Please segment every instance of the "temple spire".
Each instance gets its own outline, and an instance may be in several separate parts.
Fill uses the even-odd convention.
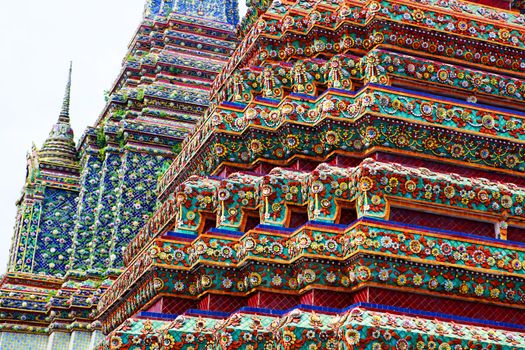
[[[71,86],[72,68],[72,62],[71,60],[69,69],[68,80],[66,85],[65,92],[63,100],[62,107],[59,117],[59,122],[65,123],[69,123],[70,121],[69,117],[70,99]]]
[[[64,166],[67,165],[77,164],[78,160],[78,152],[77,152],[74,140],[74,134],[70,122],[69,112],[72,75],[72,63],[70,63],[69,74],[61,110],[58,121],[53,127],[41,150],[37,152],[41,162]]]

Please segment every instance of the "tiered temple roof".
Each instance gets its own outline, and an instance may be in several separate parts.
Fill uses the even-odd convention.
[[[69,83],[60,120],[41,151],[34,149],[19,212],[9,271],[0,287],[0,320],[5,321],[0,346],[17,339],[45,340],[45,346],[75,349],[337,349],[426,349],[525,348],[525,192],[524,55],[525,15],[519,14],[520,2],[412,1],[281,0],[252,2],[239,25],[236,1],[149,1],[120,73],[96,124],[85,132],[77,148],[73,148],[68,115]]]
[[[273,327],[247,328],[251,314],[278,316],[295,309],[336,314],[361,304],[381,310],[383,317],[397,319],[412,312],[422,319],[435,318],[468,324],[522,332],[523,315],[522,256],[524,248],[522,154],[523,69],[520,63],[523,16],[471,3],[387,1],[363,3],[280,1],[251,10],[253,27],[241,28],[243,38],[234,55],[213,83],[212,105],[194,133],[183,142],[182,151],[162,177],[158,187],[159,209],[129,244],[123,257],[127,268],[101,298],[98,309],[105,333],[112,330],[105,345],[125,349],[131,344],[163,344],[167,348],[180,348],[189,335],[199,346],[215,342],[226,348],[248,347],[325,348],[329,341],[346,346],[379,349],[391,344],[403,348],[415,347],[468,348],[482,346],[483,340],[454,329],[454,342],[433,332],[430,340],[414,334],[408,326],[394,332],[392,344],[378,334],[373,342],[362,325],[352,322],[356,343],[349,342],[332,320],[331,335],[319,336],[324,324],[313,326],[313,343],[304,342],[302,327],[285,316]],[[181,330],[194,316],[202,322],[202,329]],[[284,342],[279,327],[294,329]],[[501,345],[504,349],[523,346],[520,342]],[[254,345],[249,339],[270,335]]]

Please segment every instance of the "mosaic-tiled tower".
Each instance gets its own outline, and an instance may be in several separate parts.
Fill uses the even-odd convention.
[[[387,0],[375,1],[305,0],[252,1],[238,27],[237,1],[222,0],[194,1],[148,0],[144,16],[102,114],[74,148],[68,120],[69,83],[61,117],[43,148],[29,157],[28,178],[19,209],[9,271],[0,287],[1,349],[19,349],[21,344],[36,349],[487,349],[525,349],[525,226],[524,83],[525,19],[522,2],[494,1]]]
[[[504,1],[485,4],[457,1],[330,1],[282,0],[269,3],[253,1],[238,31],[241,43],[212,85],[211,104],[198,128],[183,142],[181,151],[158,183],[158,209],[124,251],[125,272],[101,295],[97,315],[107,336],[100,349],[508,349],[525,348],[525,211],[523,134],[525,21],[516,4]]]
[[[233,29],[238,20],[237,2],[207,4],[191,2],[148,1],[142,22],[131,44],[120,74],[107,98],[107,104],[93,127],[88,128],[76,147],[69,122],[69,81],[60,118],[41,150],[34,149],[28,158],[28,176],[19,208],[8,273],[0,286],[0,349],[20,349],[22,345],[34,349],[93,349],[101,335],[96,309],[99,297],[123,269],[123,250],[148,219],[157,205],[157,180],[180,150],[180,143],[202,117],[209,102],[211,83],[235,48],[236,40]]]
[[[14,272],[41,275],[51,274],[57,276],[65,276],[68,257],[64,252],[71,247],[71,238],[69,234],[74,217],[75,200],[78,196],[79,186],[79,171],[78,156],[74,141],[74,135],[70,124],[69,111],[71,80],[71,68],[61,111],[57,122],[52,129],[42,148],[38,151],[35,146],[27,156],[27,169],[26,182],[20,199],[17,204],[18,211],[8,270]]]

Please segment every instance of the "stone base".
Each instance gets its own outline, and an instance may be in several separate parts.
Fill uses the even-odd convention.
[[[1,332],[0,335],[0,350],[20,350],[24,349],[37,350],[93,350],[104,337],[100,331],[90,332],[75,331],[71,333],[59,332],[54,332],[49,335],[40,335],[23,333]]]
[[[2,332],[0,336],[0,349],[5,350],[19,350],[23,349],[40,350],[47,350],[47,346],[49,338],[49,335],[42,335],[28,334],[18,333]]]

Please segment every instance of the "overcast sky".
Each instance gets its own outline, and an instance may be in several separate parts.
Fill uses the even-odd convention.
[[[122,60],[125,56],[128,44],[141,20],[145,0],[98,0],[82,1],[60,0],[34,0],[14,1],[0,0],[0,114],[2,123],[0,129],[1,170],[0,177],[0,274],[6,270],[16,212],[15,202],[19,197],[24,183],[26,155],[33,141],[40,148],[58,117],[65,86],[69,61],[73,60],[73,76],[70,114],[77,141],[87,125],[92,125],[104,106],[104,91],[109,89],[119,73]]]

